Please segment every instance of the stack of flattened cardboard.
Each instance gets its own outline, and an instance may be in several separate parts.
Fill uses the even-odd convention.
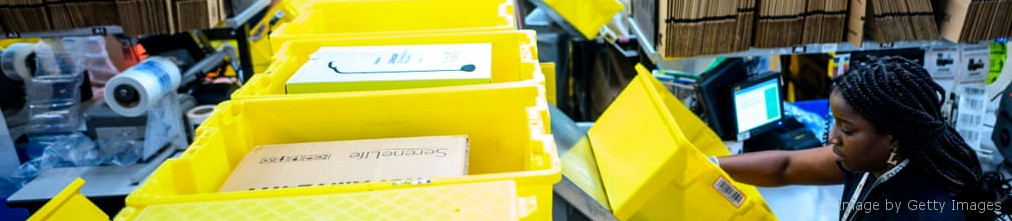
[[[919,40],[934,40],[938,39],[938,34],[933,17],[932,8],[929,0],[872,0],[868,2],[867,24],[868,35],[875,41],[882,42],[889,42]]]
[[[736,42],[740,29],[738,25],[738,10],[741,0],[715,0],[709,1],[687,0],[665,0],[660,2],[658,21],[658,46],[663,56],[668,58],[732,52],[738,49]]]
[[[659,26],[659,35],[663,38],[659,40],[662,53],[667,57],[681,57],[699,55],[699,50],[698,45],[704,25],[700,22],[704,16],[699,10],[703,1],[683,0],[662,1],[660,18],[663,22]]]
[[[752,44],[757,7],[756,0],[739,0],[739,3],[737,11],[737,19],[736,23],[737,29],[737,33],[734,46],[734,51],[741,51],[748,50]]]
[[[7,32],[39,32],[109,25],[118,25],[123,27],[124,34],[132,36],[146,34],[169,34],[181,31],[212,28],[227,17],[225,11],[226,7],[222,0],[0,0],[0,31]]]
[[[930,0],[906,0],[908,7],[913,30],[913,40],[927,41],[938,40],[939,36],[938,27],[935,18],[935,13]]]
[[[730,52],[734,51],[735,41],[734,35],[726,35],[734,33],[738,30],[737,23],[737,16],[738,0],[711,0],[704,3],[702,10],[706,15],[703,24],[704,26],[701,45],[695,46],[700,48],[700,54],[714,54]]]
[[[174,22],[171,15],[171,0],[121,0],[116,2],[119,14],[120,21],[124,34],[129,36],[149,34],[174,33]]]
[[[48,2],[48,8],[51,18],[53,29],[57,30],[106,25],[114,25],[119,23],[119,18],[118,13],[112,13],[117,11],[115,1],[105,0],[103,1],[80,2],[74,1],[58,1]]]
[[[832,43],[839,42],[843,39],[845,28],[843,27],[846,21],[847,5],[847,0],[808,0],[805,14],[804,31],[801,44],[822,43]]]
[[[48,31],[52,28],[50,24],[49,17],[44,4],[43,0],[0,0],[0,21],[4,24],[6,31],[19,32],[35,32]]]
[[[213,27],[220,21],[225,19],[220,10],[222,2],[219,0],[177,0],[175,3],[175,19],[176,30],[181,31],[197,29],[205,29]]]
[[[803,16],[805,12],[806,4],[805,0],[763,0],[759,2],[759,18],[755,28],[754,46],[761,48],[783,47],[795,45],[801,42],[801,38],[804,30],[804,23]]]
[[[944,12],[941,17],[941,32],[943,37],[948,40],[956,42],[964,41],[971,42],[986,40],[991,40],[996,38],[1012,36],[1012,0],[942,0],[940,6]]]

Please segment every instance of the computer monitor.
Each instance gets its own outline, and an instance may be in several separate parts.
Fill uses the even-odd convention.
[[[733,140],[737,139],[736,134],[733,109],[732,91],[731,88],[735,85],[747,80],[748,76],[747,65],[744,59],[740,58],[727,58],[715,67],[703,73],[696,86],[696,90],[700,111],[699,115],[716,134],[724,140]]]
[[[733,87],[733,97],[736,129],[738,140],[748,139],[751,135],[759,135],[777,126],[783,116],[783,111],[781,93],[781,84],[779,74],[773,73],[768,73],[738,84]]]

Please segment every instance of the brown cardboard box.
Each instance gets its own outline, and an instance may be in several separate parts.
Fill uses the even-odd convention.
[[[431,178],[462,176],[467,174],[468,146],[467,136],[443,136],[378,139],[269,145],[258,146],[247,154],[220,188],[220,192],[264,189],[273,189],[325,185],[333,185],[404,179]]]
[[[1012,8],[1009,7],[1010,1],[1006,0],[982,1],[960,0],[941,0],[940,11],[943,12],[940,19],[940,34],[944,39],[955,42],[972,42],[984,40],[991,40],[998,37],[1003,37],[1001,31],[996,30],[1008,25],[1012,19],[1009,12]]]

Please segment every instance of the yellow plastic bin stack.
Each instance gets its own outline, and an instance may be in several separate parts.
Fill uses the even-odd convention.
[[[470,142],[469,176],[431,179],[432,184],[464,184],[481,182],[510,180],[516,182],[516,197],[528,203],[523,210],[530,214],[519,214],[530,221],[550,218],[552,185],[560,179],[560,165],[553,141],[544,122],[545,103],[543,99],[535,99],[542,92],[525,82],[503,83],[502,84],[420,89],[316,94],[256,99],[238,99],[218,105],[214,116],[202,125],[194,142],[180,158],[167,161],[154,172],[148,180],[127,198],[127,206],[138,208],[166,204],[274,197],[287,197],[334,193],[349,193],[388,188],[409,188],[414,186],[389,183],[372,183],[234,192],[216,192],[246,153],[256,145],[324,141],[459,134],[468,135]]]
[[[552,186],[561,179],[561,166],[550,130],[544,77],[537,59],[536,38],[533,31],[515,31],[512,0],[394,0],[352,1],[315,1],[292,22],[284,24],[271,35],[271,43],[277,49],[266,72],[255,75],[196,130],[193,144],[178,158],[168,160],[126,199],[126,207],[115,220],[220,219],[232,220],[289,218],[322,220],[550,220],[552,205]],[[217,191],[247,153],[257,145],[383,138],[430,136],[435,135],[467,135],[470,142],[467,176],[444,178],[405,183],[381,182],[230,192]],[[489,43],[492,47],[492,83],[456,86],[286,95],[285,83],[305,63],[311,54],[322,47],[444,44]]]
[[[451,32],[475,32],[495,30],[516,30],[513,0],[350,0],[346,1],[319,1],[315,2],[291,22],[282,25],[271,34],[271,43],[275,51],[280,49],[285,42],[300,39],[329,39],[353,36],[399,36],[422,33]]]
[[[736,182],[705,157],[730,154],[722,142],[705,124],[671,94],[643,66],[636,66],[638,75],[619,95],[589,131],[589,137],[609,203],[617,219],[624,220],[776,220],[774,216],[759,193],[754,187]]]

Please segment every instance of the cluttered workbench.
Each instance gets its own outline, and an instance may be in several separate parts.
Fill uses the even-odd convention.
[[[67,129],[81,132],[68,135],[51,136],[26,142],[25,135],[47,130],[31,128],[35,123],[29,121],[29,105],[9,107],[4,103],[5,122],[0,122],[3,127],[0,150],[13,152],[2,155],[16,158],[2,162],[19,162],[13,144],[18,143],[22,162],[44,156],[31,167],[12,165],[3,167],[3,174],[17,174],[13,180],[4,180],[4,186],[20,186],[16,192],[3,190],[8,206],[14,208],[25,208],[32,214],[78,176],[89,182],[80,190],[108,214],[115,214],[124,207],[125,197],[146,180],[149,175],[168,158],[178,156],[193,139],[193,128],[209,115],[212,105],[197,105],[218,103],[231,92],[222,85],[231,85],[224,76],[224,66],[241,81],[253,74],[253,35],[266,35],[266,23],[275,21],[280,14],[267,14],[276,10],[269,0],[244,1],[224,1],[232,6],[219,25],[193,32],[196,44],[189,44],[185,41],[179,44],[161,43],[192,39],[187,30],[179,30],[183,35],[153,34],[133,39],[125,34],[123,26],[112,25],[44,31],[8,32],[1,38],[26,38],[25,43],[13,43],[21,46],[5,48],[4,59],[18,59],[23,48],[30,52],[36,47],[28,38],[39,38],[51,44],[60,53],[77,53],[69,45],[84,45],[90,50],[101,48],[101,53],[83,55],[88,59],[95,57],[109,59],[105,51],[106,35],[116,36],[134,44],[145,43],[147,55],[170,57],[178,67],[180,94],[166,93],[165,102],[179,104],[164,106],[155,94],[145,94],[138,98],[138,93],[151,93],[148,88],[136,88],[120,93],[118,83],[110,78],[116,71],[103,78],[97,78],[92,66],[84,66],[89,72],[82,85],[81,102],[68,108],[79,115],[68,119],[81,122],[80,127]],[[134,116],[124,116],[119,112],[123,105],[108,105],[107,101],[141,101],[140,109],[127,111],[141,113]],[[155,115],[143,114],[149,109],[157,109],[171,117],[163,118],[168,133],[161,132],[148,120]],[[44,152],[69,140],[82,143],[60,148],[79,148],[65,152],[79,155]],[[226,83],[206,83],[206,74],[216,72]],[[135,153],[122,152],[114,156],[106,155],[126,146],[136,146],[139,151]],[[38,103],[33,91],[6,95],[17,96]],[[33,74],[18,73],[13,79],[30,83]],[[197,44],[211,45],[213,40],[233,40],[216,46],[198,48]],[[113,85],[106,91],[109,99],[101,97],[103,86]],[[39,84],[27,89],[40,90],[50,85]],[[4,78],[4,93],[15,87],[7,87],[8,81]],[[137,66],[151,66],[151,58]],[[96,151],[88,150],[87,145],[95,145]],[[136,68],[136,71],[150,71],[154,69]],[[5,95],[3,100],[19,100]],[[61,63],[62,67],[69,70],[70,65]],[[92,96],[93,86],[99,89]],[[57,95],[44,99],[55,100]],[[102,160],[95,160],[96,152]],[[32,181],[21,184],[22,179]],[[179,53],[181,49],[191,51]],[[186,36],[180,38],[166,36]]]

